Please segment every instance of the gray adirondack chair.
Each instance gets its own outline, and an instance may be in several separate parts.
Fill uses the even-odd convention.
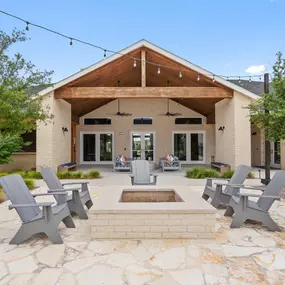
[[[80,219],[88,219],[88,216],[85,211],[84,206],[85,204],[89,210],[93,204],[87,185],[90,182],[77,182],[61,183],[57,176],[55,172],[52,168],[42,168],[41,171],[42,176],[46,183],[49,189],[49,192],[55,191],[58,192],[64,191],[65,192],[72,191],[72,194],[67,196],[67,200],[68,206],[70,211],[76,213]],[[64,188],[65,185],[81,185],[81,187],[75,188]],[[55,199],[60,202],[61,196],[55,195]],[[73,191],[76,189],[82,191]]]
[[[63,241],[58,229],[58,226],[61,221],[69,228],[75,228],[75,226],[66,201],[66,194],[61,192],[38,194],[33,194],[30,192],[21,176],[17,174],[14,174],[0,178],[0,184],[13,205],[9,205],[9,210],[16,209],[17,212],[22,221],[22,225],[10,242],[10,244],[20,244],[28,238],[39,233],[45,233],[52,242],[56,244],[61,244]],[[34,197],[39,196],[53,195],[55,194],[62,197],[62,202],[53,207],[51,206],[55,203],[51,202],[37,203]],[[42,207],[42,210],[39,208]]]
[[[236,169],[231,179],[213,178],[208,178],[205,187],[202,197],[202,198],[206,200],[207,201],[211,196],[211,205],[217,208],[222,204],[225,205],[229,204],[230,199],[234,192],[238,192],[239,190],[238,188],[234,188],[229,185],[232,184],[242,184],[248,175],[251,169],[252,168],[246,165],[241,165],[236,168]],[[229,184],[216,183],[216,184],[215,188],[213,185],[213,181],[216,180],[223,180]],[[224,190],[223,188],[224,185]]]
[[[230,200],[229,204],[226,211],[224,215],[227,216],[234,216],[230,228],[238,228],[248,219],[257,221],[262,223],[266,226],[272,231],[281,231],[280,227],[273,221],[269,214],[269,210],[274,202],[276,200],[280,200],[280,194],[282,190],[285,185],[285,171],[277,171],[268,185],[264,191],[261,195],[255,194],[246,194],[240,193],[234,194]],[[242,185],[231,185],[232,187],[253,190],[260,190],[260,189],[248,186]],[[257,202],[250,200],[249,201],[249,197],[253,197],[258,198]]]
[[[149,162],[145,160],[134,160],[136,161],[132,161],[132,165],[131,166],[132,170],[132,174],[130,175],[131,179],[131,184],[134,185],[156,185],[157,179],[158,174],[151,174],[149,168]],[[151,180],[151,175],[154,178],[152,179]]]

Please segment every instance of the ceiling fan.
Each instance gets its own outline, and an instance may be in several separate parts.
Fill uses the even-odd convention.
[[[132,116],[132,114],[131,113],[123,112],[120,111],[120,102],[118,98],[118,111],[116,113],[108,114],[111,115],[123,117],[126,116]]]
[[[162,116],[174,117],[181,116],[182,114],[175,112],[177,113],[173,112],[170,112],[169,101],[169,99],[167,99],[167,112],[161,115]]]

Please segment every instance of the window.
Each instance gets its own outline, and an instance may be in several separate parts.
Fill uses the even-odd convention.
[[[151,125],[152,123],[152,118],[134,118],[133,123],[135,125]]]
[[[111,125],[111,119],[109,118],[84,118],[84,125]]]
[[[202,124],[202,118],[176,118],[175,120],[175,124]]]

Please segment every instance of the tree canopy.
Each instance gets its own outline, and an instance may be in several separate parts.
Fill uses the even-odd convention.
[[[53,71],[40,71],[29,61],[25,60],[19,52],[10,56],[10,49],[14,44],[27,41],[27,38],[24,31],[15,30],[9,35],[0,30],[0,164],[11,162],[11,154],[16,151],[20,151],[27,142],[24,142],[21,136],[22,134],[36,130],[36,121],[46,121],[52,119],[49,108],[43,108],[41,99],[37,97],[37,95],[30,92],[32,86],[44,85],[50,83],[51,77]]]
[[[273,72],[271,84],[270,93],[269,94],[265,94],[256,102],[250,104],[249,109],[251,122],[261,129],[264,130],[266,139],[270,141],[277,141],[285,139],[285,60],[281,52],[277,52],[276,57],[277,57],[276,62],[273,67]],[[270,112],[265,112],[266,109]]]

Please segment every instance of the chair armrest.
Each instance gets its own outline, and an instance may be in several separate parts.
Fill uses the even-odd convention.
[[[88,181],[84,182],[80,181],[78,182],[70,182],[62,183],[61,182],[62,186],[69,185],[84,184],[89,184],[89,182]]]
[[[229,186],[235,188],[241,188],[249,190],[255,190],[264,191],[265,189],[265,187],[261,185],[260,186],[258,185],[252,185],[236,184],[226,184]]]
[[[248,193],[249,194],[243,193],[242,194],[238,194],[239,196],[248,197],[255,197],[259,198],[260,197],[265,198],[269,198],[273,199],[280,200],[280,196],[263,195],[262,194],[260,195],[256,194],[252,194]]]
[[[51,192],[56,192],[71,191],[79,191],[82,189],[80,188],[67,188],[63,189],[50,189],[47,191],[53,193]]]
[[[217,180],[230,181],[230,179],[226,178],[205,178],[208,180]]]
[[[44,202],[40,203],[26,204],[13,204],[8,206],[9,210],[16,208],[20,208],[31,207],[39,206],[48,207],[54,204],[54,202]]]
[[[51,192],[53,193],[50,192],[46,193],[42,193],[32,194],[33,197],[41,196],[56,195],[66,195],[66,193],[65,193],[61,191],[62,192]]]
[[[151,173],[150,175],[155,177],[159,176],[159,174],[155,174]]]
[[[132,178],[134,178],[136,176],[133,174],[128,175]]]

